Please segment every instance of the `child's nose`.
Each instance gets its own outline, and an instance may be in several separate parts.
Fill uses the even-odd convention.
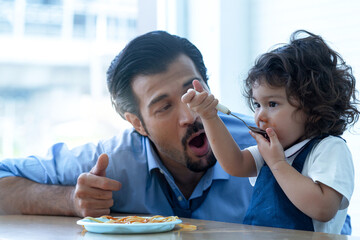
[[[256,121],[258,124],[259,126],[261,122],[265,122],[264,123],[268,121],[268,116],[267,112],[265,108],[260,108],[257,113],[256,117]]]

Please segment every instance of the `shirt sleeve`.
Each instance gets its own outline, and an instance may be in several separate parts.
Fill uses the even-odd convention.
[[[14,176],[23,177],[39,183],[50,184],[75,185],[78,177],[83,172],[89,171],[95,164],[98,157],[102,153],[101,145],[95,145],[91,143],[69,150],[65,143],[57,143],[50,148],[46,156],[43,157],[39,156],[29,156],[25,158],[3,159],[5,160],[0,161],[0,178]]]
[[[251,146],[245,149],[248,150],[250,152],[254,159],[257,171],[257,174],[256,174],[258,177],[261,168],[264,164],[264,160],[259,151],[257,145],[255,146]],[[249,181],[252,186],[254,186],[256,182],[257,177],[249,177]]]
[[[303,172],[307,170],[307,175],[315,182],[320,182],[332,188],[344,196],[340,206],[340,210],[348,207],[354,188],[354,168],[351,153],[344,140],[338,137],[331,136],[322,140],[312,151],[308,157],[308,161],[304,166]]]
[[[260,153],[258,149],[258,146],[252,146],[245,149],[248,150],[250,152],[254,159],[257,171],[257,176],[259,173],[261,168],[264,164],[264,160]]]

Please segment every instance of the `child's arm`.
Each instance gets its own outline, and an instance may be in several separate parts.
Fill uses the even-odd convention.
[[[270,128],[266,130],[271,142],[266,141],[262,137],[252,134],[257,141],[259,150],[280,186],[289,199],[297,208],[310,217],[316,220],[324,222],[328,221],[334,217],[340,206],[342,195],[333,189],[321,183],[316,183],[310,178],[305,176],[300,173],[285,161],[285,157],[280,143],[275,132]]]
[[[249,151],[241,151],[224,124],[217,114],[216,105],[218,104],[218,100],[214,98],[214,96],[204,91],[199,81],[195,80],[193,81],[194,87],[200,93],[196,94],[195,90],[190,90],[182,96],[182,101],[187,104],[191,109],[199,114],[202,120],[206,134],[213,152],[215,156],[225,171],[234,176],[256,176],[256,168],[255,163]]]

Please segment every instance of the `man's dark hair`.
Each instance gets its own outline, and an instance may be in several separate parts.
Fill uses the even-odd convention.
[[[356,106],[359,102],[356,96],[357,92],[355,88],[355,78],[352,73],[352,68],[346,64],[340,55],[329,47],[321,37],[304,30],[299,30],[291,34],[290,43],[286,44],[260,56],[256,61],[254,67],[250,70],[247,78],[245,81],[245,94],[252,109],[252,86],[264,83],[272,87],[285,87],[286,92],[289,102],[300,110],[303,110],[307,116],[307,121],[305,124],[305,132],[306,138],[323,134],[340,135],[346,130],[348,125],[354,125],[359,118],[359,111]],[[305,34],[305,37],[298,37]]]
[[[139,75],[151,75],[165,72],[170,64],[182,54],[190,58],[196,67],[205,83],[207,84],[207,70],[204,64],[202,55],[198,49],[188,40],[175,35],[172,35],[164,31],[153,31],[140,36],[130,41],[127,45],[112,62],[107,72],[107,84],[111,97],[111,101],[117,112],[124,118],[124,112],[134,113],[142,122],[142,118],[139,109],[139,103],[134,94],[131,83],[134,78]]]

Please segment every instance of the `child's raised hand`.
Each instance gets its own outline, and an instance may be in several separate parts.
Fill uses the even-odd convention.
[[[275,165],[279,162],[285,161],[285,157],[284,150],[275,132],[272,128],[267,128],[266,131],[269,137],[270,141],[266,140],[262,135],[254,133],[250,131],[250,133],[254,138],[257,142],[260,153],[271,170]]]
[[[194,89],[190,89],[182,96],[181,100],[188,105],[188,107],[199,114],[201,118],[207,120],[207,119],[211,119],[217,116],[217,111],[215,107],[217,106],[218,102],[218,100],[214,98],[214,96],[206,91],[204,89],[201,84],[198,80],[194,80],[193,83]]]

